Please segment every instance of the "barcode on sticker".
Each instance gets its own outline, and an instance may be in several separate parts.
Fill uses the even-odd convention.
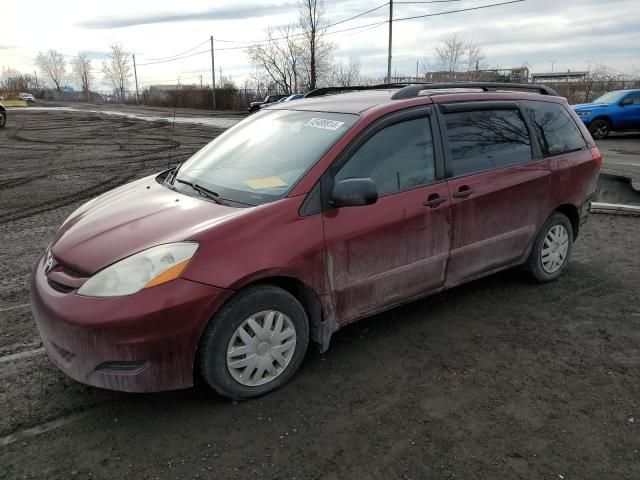
[[[333,120],[318,118],[312,118],[304,125],[307,127],[317,128],[335,131],[343,125],[344,125],[344,122],[337,121]]]

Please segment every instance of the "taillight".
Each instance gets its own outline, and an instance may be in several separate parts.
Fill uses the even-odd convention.
[[[594,161],[597,167],[600,168],[602,164],[602,155],[598,148],[599,147],[594,147],[590,149]]]

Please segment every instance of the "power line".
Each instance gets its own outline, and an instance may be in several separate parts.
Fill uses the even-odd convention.
[[[442,12],[429,14],[419,15],[394,19],[394,21],[402,21],[430,17],[443,15],[464,12],[482,9],[510,4],[521,3],[527,0],[512,0],[504,2],[485,5],[480,6]]]
[[[394,1],[395,4],[428,4],[441,3],[445,3],[458,2],[463,0],[430,0],[428,1]]]
[[[140,66],[144,66],[157,64],[166,63],[183,59],[191,57],[205,53],[210,53],[209,49],[180,57],[178,57],[167,60],[156,61],[139,64],[137,65]]]
[[[279,37],[267,39],[251,41],[239,41],[229,40],[215,39],[216,41],[228,43],[245,43],[249,44],[262,43],[268,43],[269,41],[280,40],[306,35],[305,31],[291,35],[287,37]],[[387,6],[390,2],[385,2],[385,3],[373,8],[369,10],[343,20],[328,25],[321,28],[325,30],[333,27],[350,21],[361,17]],[[246,46],[244,47],[238,47],[226,48],[229,49],[248,48]],[[455,1],[461,1],[459,0],[452,0]],[[333,33],[339,33],[337,32],[330,32]]]
[[[410,20],[465,12],[524,2],[525,0],[512,0],[503,2],[484,5],[435,13],[418,15],[393,19],[394,22]],[[159,60],[138,64],[138,66],[145,66],[164,63],[171,62],[211,52],[209,49],[187,55],[171,57],[165,60]],[[375,22],[325,33],[325,35],[331,35],[386,24],[390,20]],[[388,5],[389,1],[383,4],[360,14],[324,27],[325,30],[332,27],[352,20],[373,12]],[[255,45],[266,44],[271,41],[276,41],[299,36],[306,34],[303,32],[286,37],[277,37],[260,41],[252,41],[247,43]],[[252,45],[244,45],[242,46],[215,48],[214,51],[239,50],[244,50]],[[461,0],[431,0],[431,2],[419,2],[422,3],[441,3]],[[216,41],[231,43],[231,40],[220,40],[216,39]],[[201,44],[189,50],[190,51],[202,45]],[[415,3],[413,2],[403,2],[406,3]]]
[[[148,61],[162,61],[170,59],[181,56],[192,51],[205,44],[209,42],[209,38],[203,42],[183,52],[168,56],[164,57],[154,58],[150,58],[146,60]]]
[[[527,0],[511,0],[505,2],[497,3],[462,9],[452,10],[442,12],[398,18],[393,19],[393,21],[400,21],[437,16],[476,10],[483,9],[510,4],[523,2]],[[359,29],[368,27],[372,27],[382,25],[388,23],[388,20],[386,20],[367,24],[325,33],[325,35],[330,35]],[[249,48],[247,46],[241,46],[237,47],[226,47],[215,50],[236,50]],[[286,37],[267,39],[259,43],[265,44],[271,41],[285,39],[288,37]],[[440,2],[462,1],[460,0],[437,0]],[[376,9],[381,8],[389,4],[388,2],[376,8]],[[302,34],[295,34],[291,36],[298,36]]]

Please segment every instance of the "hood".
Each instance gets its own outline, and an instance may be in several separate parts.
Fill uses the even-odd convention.
[[[115,262],[152,246],[172,242],[188,240],[197,234],[248,210],[220,205],[172,191],[161,185],[151,176],[123,186],[102,195],[82,206],[67,219],[55,235],[51,248],[52,253],[60,262],[81,273],[92,274]]]
[[[608,104],[596,103],[583,103],[585,104],[580,104],[574,105],[572,106],[574,110],[578,111],[582,111],[589,110],[596,108],[604,108],[609,106]]]

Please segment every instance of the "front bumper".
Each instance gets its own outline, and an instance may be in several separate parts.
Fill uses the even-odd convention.
[[[128,296],[112,298],[96,298],[79,296],[75,292],[62,293],[51,287],[39,259],[33,271],[31,285],[31,304],[34,317],[44,346],[51,361],[70,377],[85,384],[108,389],[130,392],[149,392],[187,388],[193,385],[193,366],[200,337],[209,319],[232,292],[192,281],[179,279]]]

